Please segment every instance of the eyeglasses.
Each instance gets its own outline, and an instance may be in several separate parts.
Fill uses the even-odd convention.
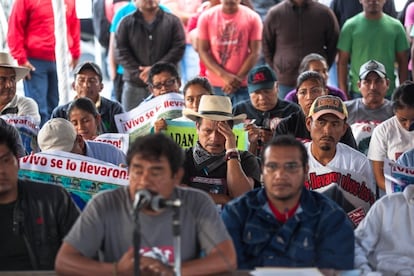
[[[172,79],[167,80],[164,82],[162,82],[151,84],[151,87],[157,89],[162,89],[162,87],[166,87],[166,88],[170,87],[175,84],[176,80],[176,78],[172,78]]]
[[[299,163],[295,162],[288,162],[281,165],[276,163],[271,162],[264,164],[264,168],[267,173],[274,173],[282,168],[283,168],[283,170],[289,173],[293,173],[297,171],[300,167],[301,166]]]

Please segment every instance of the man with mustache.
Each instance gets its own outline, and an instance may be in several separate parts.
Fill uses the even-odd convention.
[[[308,115],[306,119],[306,126],[310,133],[312,141],[305,144],[307,148],[309,157],[309,173],[308,188],[314,190],[324,193],[338,203],[352,217],[352,213],[357,212],[357,218],[363,217],[375,200],[375,195],[376,187],[374,182],[372,169],[369,161],[366,156],[354,149],[346,145],[339,142],[348,127],[346,123],[348,113],[345,105],[339,97],[328,95],[317,97],[311,107]],[[353,223],[358,224],[359,220]]]
[[[321,74],[314,71],[306,71],[298,75],[296,93],[298,99],[298,103],[301,108],[301,110],[281,120],[274,132],[274,136],[285,134],[289,134],[292,135],[298,139],[304,141],[310,141],[311,137],[309,131],[306,127],[306,117],[307,117],[311,106],[317,97],[324,95],[327,95],[326,83]],[[356,149],[356,144],[350,128],[347,128],[344,135],[341,138],[340,142],[348,145]]]
[[[16,94],[17,89],[16,86],[17,82],[19,81],[29,74],[29,69],[22,66],[17,66],[11,55],[6,52],[0,52],[0,115],[9,114],[13,114],[19,116],[30,116],[38,125],[41,121],[37,103],[32,98],[21,96]]]
[[[375,60],[369,60],[360,67],[359,74],[358,88],[363,98],[358,98],[345,102],[348,112],[347,122],[351,127],[354,136],[358,146],[358,150],[366,154],[367,153],[370,140],[373,130],[377,125],[393,116],[392,102],[385,98],[388,90],[390,81],[387,76],[386,70],[383,64]]]
[[[186,150],[184,167],[185,172],[182,183],[208,192],[217,205],[221,205],[225,204],[231,199],[239,196],[250,190],[255,186],[260,186],[260,170],[256,157],[248,151],[239,151],[237,148],[237,138],[232,129],[233,125],[243,122],[246,118],[246,114],[233,115],[231,102],[229,97],[225,96],[211,95],[203,95],[200,100],[198,111],[187,108],[183,110],[183,115],[191,120],[195,121],[198,138],[197,143],[192,147]]]
[[[250,192],[228,203],[224,208],[222,215],[223,220],[233,240],[237,254],[238,269],[253,269],[264,266],[291,267],[317,267],[321,269],[352,269],[354,260],[354,236],[351,224],[343,210],[336,204],[324,196],[316,192],[307,190],[304,184],[307,178],[308,170],[308,155],[303,144],[292,136],[282,135],[274,138],[266,145],[262,155],[262,170],[264,187]]]

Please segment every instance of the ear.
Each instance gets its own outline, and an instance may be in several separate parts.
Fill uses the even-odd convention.
[[[309,132],[311,131],[311,127],[312,119],[311,117],[307,117],[306,120],[306,127]]]
[[[358,80],[357,85],[359,90],[360,90],[362,85],[361,80]]]
[[[99,86],[99,92],[101,92],[103,90],[104,86],[105,85],[101,82]]]
[[[96,122],[98,126],[101,124],[102,120],[102,118],[100,114],[96,115]]]
[[[71,86],[74,91],[76,91],[76,88],[75,81],[73,81]]]
[[[184,175],[184,170],[181,166],[178,171],[173,175],[174,185],[178,186],[181,185],[182,179]]]

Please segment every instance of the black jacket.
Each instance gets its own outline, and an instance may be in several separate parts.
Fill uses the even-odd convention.
[[[62,187],[56,185],[35,183],[30,181],[18,180],[18,196],[13,215],[13,231],[18,234],[22,235],[27,248],[32,266],[34,270],[54,270],[55,257],[62,243],[63,239],[70,229],[79,215],[79,211],[73,202],[68,192]]]
[[[118,63],[124,67],[124,71],[123,80],[132,82],[141,87],[145,87],[146,83],[139,78],[139,66],[151,66],[158,62],[168,62],[177,65],[183,56],[186,43],[184,30],[181,22],[179,18],[172,14],[159,10],[156,15],[155,19],[150,25],[145,21],[141,12],[137,11],[125,17],[120,23],[115,35],[116,37],[116,58]]]

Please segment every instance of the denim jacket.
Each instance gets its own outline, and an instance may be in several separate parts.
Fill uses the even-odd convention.
[[[312,267],[338,269],[352,269],[354,260],[354,234],[352,225],[344,212],[337,204],[321,194],[303,188],[298,209],[293,217],[283,224],[276,220],[268,204],[264,188],[258,188],[226,204],[222,213],[222,217],[235,245],[239,269],[252,269],[265,266],[296,267]]]

